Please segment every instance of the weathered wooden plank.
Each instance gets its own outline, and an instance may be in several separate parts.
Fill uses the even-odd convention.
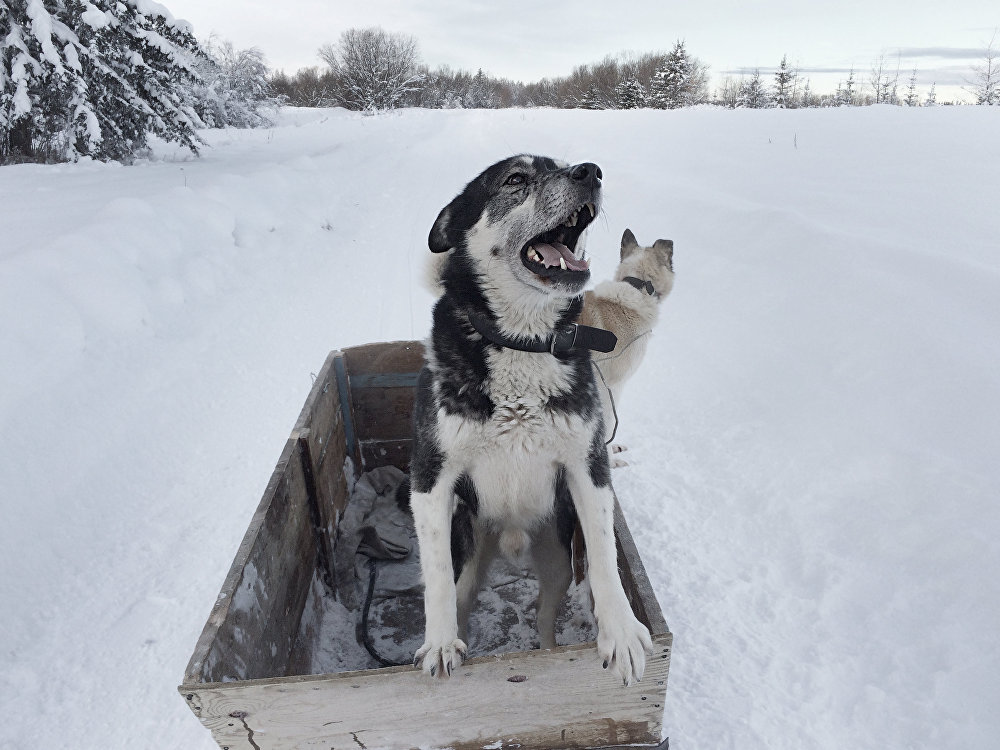
[[[367,471],[381,466],[390,465],[395,466],[405,472],[409,472],[413,443],[412,439],[401,439],[397,440],[378,440],[362,441],[360,446],[363,465]]]
[[[309,510],[304,475],[296,440],[288,440],[237,554],[187,669],[185,682],[214,682],[286,675],[310,580],[316,567],[317,553],[312,521]]]
[[[625,519],[620,504],[615,497],[614,522],[618,552],[618,565],[626,595],[637,618],[647,626],[652,634],[668,633],[668,627],[650,583],[643,564]]]
[[[304,471],[305,484],[314,527],[320,568],[328,583],[335,578],[333,550],[338,503],[342,509],[346,502],[346,489],[340,473],[344,458],[344,429],[334,363],[337,352],[331,352],[317,376],[290,437],[298,441],[298,448]],[[336,472],[329,471],[332,464],[337,466]]]
[[[352,387],[351,394],[358,439],[362,441],[371,440],[390,440],[407,439],[412,437],[412,416],[415,399],[415,390],[411,388],[366,388],[356,389]]]
[[[352,389],[363,388],[398,388],[402,387],[415,388],[419,378],[419,371],[415,372],[352,375],[350,381]]]
[[[367,375],[384,375],[392,373],[418,373],[423,365],[424,347],[421,341],[396,341],[398,342],[376,343],[343,349],[343,351],[351,377]]]
[[[601,669],[594,644],[570,646],[470,660],[448,680],[434,680],[409,666],[349,673],[224,684],[181,686],[180,690],[195,713],[220,745],[235,750],[287,750],[306,747],[333,748],[367,747],[388,750],[416,748],[546,748],[550,749],[637,745],[655,746],[659,743],[671,645],[670,634],[654,637],[654,650],[641,683],[625,688],[612,673]]]
[[[356,464],[356,474],[360,467],[360,457],[358,449],[354,419],[354,412],[346,365],[346,360],[343,353],[338,353],[334,358],[333,365],[337,383],[340,403],[340,410],[343,418],[345,447],[345,452]]]
[[[344,351],[350,388],[354,423],[359,445],[359,456],[365,470],[390,463],[398,465],[392,458],[372,452],[371,443],[408,440],[412,438],[412,413],[414,404],[416,379],[423,364],[424,349],[422,343],[415,341],[402,341],[349,348]]]

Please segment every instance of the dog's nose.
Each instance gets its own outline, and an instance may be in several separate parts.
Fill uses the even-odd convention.
[[[587,181],[598,182],[602,179],[603,175],[599,166],[593,163],[580,163],[571,168],[570,175],[571,179],[582,182]]]

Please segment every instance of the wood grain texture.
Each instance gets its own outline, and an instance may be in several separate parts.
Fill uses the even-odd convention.
[[[395,440],[377,440],[363,441],[360,446],[363,464],[367,471],[381,466],[392,465],[409,474],[412,452],[413,440],[408,438]]]
[[[397,342],[375,343],[343,349],[348,371],[352,375],[385,375],[391,373],[406,373],[419,372],[423,366],[424,356],[424,347],[421,341],[395,341]]]
[[[353,417],[362,468],[366,470],[389,464],[407,470],[409,461],[408,441],[412,440],[412,415],[414,406],[416,377],[423,365],[424,346],[413,340],[380,344],[374,344],[346,349],[344,353],[350,386]]]
[[[313,526],[308,505],[304,475],[296,440],[288,440],[239,549],[187,669],[184,682],[238,680],[284,675],[287,670],[310,580],[315,569],[317,555]]]
[[[470,660],[447,680],[431,679],[416,669],[401,667],[331,675],[225,684],[181,686],[182,695],[219,744],[234,750],[289,750],[293,748],[378,748],[386,750],[417,748],[545,748],[552,749],[638,745],[657,746],[660,736],[671,640],[669,634],[654,639],[654,652],[642,682],[626,688],[609,672],[601,669],[594,645],[571,646]]]
[[[647,626],[652,634],[664,634],[670,631],[658,603],[616,496],[614,512],[614,524],[618,553],[619,573],[628,599],[637,618]]]
[[[351,392],[356,428],[359,441],[411,439],[413,432],[412,414],[415,400],[415,388],[364,388],[356,389],[352,387]]]
[[[335,576],[333,569],[333,541],[335,537],[338,512],[343,512],[347,502],[347,487],[343,475],[346,447],[344,422],[334,362],[339,353],[331,352],[320,370],[290,437],[297,440],[305,474],[306,486],[316,532],[319,557],[327,582],[332,581]]]

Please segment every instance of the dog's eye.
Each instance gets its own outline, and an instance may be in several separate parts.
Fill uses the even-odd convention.
[[[505,182],[505,185],[511,186],[516,185],[521,185],[525,183],[526,179],[525,175],[519,173],[515,173],[510,175]]]

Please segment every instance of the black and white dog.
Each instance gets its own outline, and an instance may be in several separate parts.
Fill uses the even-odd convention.
[[[651,642],[647,629],[634,617],[618,576],[613,521],[613,500],[601,405],[588,351],[573,340],[590,267],[577,243],[600,209],[602,172],[594,163],[567,165],[549,158],[521,155],[498,162],[479,175],[440,213],[429,234],[429,248],[436,253],[450,251],[439,273],[444,292],[434,308],[432,333],[417,390],[411,505],[419,542],[425,587],[426,639],[413,660],[431,675],[448,676],[466,654],[465,627],[484,577],[497,550],[511,556],[528,549],[539,579],[537,622],[542,648],[553,648],[555,612],[571,580],[569,541],[578,517],[587,549],[589,578],[599,630],[598,650],[606,668],[613,667],[626,685],[641,679]]]

